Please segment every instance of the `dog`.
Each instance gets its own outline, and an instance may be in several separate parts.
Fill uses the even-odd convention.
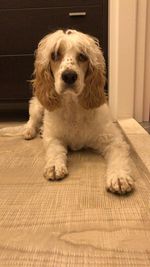
[[[29,120],[24,127],[23,134],[24,138],[28,140],[34,138],[37,134],[42,121],[43,121],[43,140],[46,152],[46,164],[44,170],[44,177],[49,180],[58,180],[63,178],[68,175],[67,160],[67,154],[68,148],[75,150],[79,150],[83,148],[91,148],[105,157],[107,165],[106,178],[106,188],[113,193],[124,194],[134,190],[134,181],[132,177],[129,162],[129,147],[120,131],[113,122],[110,113],[106,100],[104,92],[105,80],[105,62],[101,48],[97,39],[81,32],[70,29],[65,31],[59,30],[45,36],[39,43],[36,53],[35,64],[32,83],[34,95],[30,102],[29,111]],[[1,129],[3,133],[7,131]]]

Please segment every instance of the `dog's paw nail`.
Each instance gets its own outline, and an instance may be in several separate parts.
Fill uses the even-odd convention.
[[[68,176],[68,171],[66,166],[64,165],[65,166],[55,167],[55,173],[56,179],[61,179],[65,177],[67,174]]]
[[[49,167],[46,167],[43,174],[44,178],[48,180],[50,179],[51,180],[55,180],[55,167],[53,166]]]
[[[129,176],[125,176],[127,177],[114,177],[110,178],[110,176],[107,180],[107,190],[113,193],[124,194],[128,193],[132,191],[133,191],[134,187],[134,183],[133,179]]]
[[[59,166],[55,165],[55,166],[46,167],[44,171],[44,174],[43,174],[45,178],[45,179],[50,180],[59,180],[63,179],[67,174],[68,176],[68,171],[66,166],[65,165],[61,166]]]
[[[36,130],[33,128],[26,128],[24,131],[23,135],[25,140],[29,140],[33,139],[36,135]]]

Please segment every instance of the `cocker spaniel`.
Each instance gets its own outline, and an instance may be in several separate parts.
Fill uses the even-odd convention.
[[[31,100],[29,110],[30,118],[24,128],[24,139],[31,139],[35,137],[43,120],[43,139],[46,152],[46,163],[44,171],[44,177],[49,180],[58,180],[63,178],[68,174],[67,161],[67,149],[77,150],[88,147],[102,154],[106,160],[107,164],[107,169],[106,178],[107,188],[110,192],[124,194],[131,191],[134,187],[134,183],[130,173],[129,161],[129,149],[120,131],[114,124],[111,118],[104,94],[105,76],[105,61],[97,39],[78,31],[69,29],[68,31],[59,30],[44,37],[40,42],[37,49],[35,63],[34,78],[32,82],[34,90],[34,96]]]

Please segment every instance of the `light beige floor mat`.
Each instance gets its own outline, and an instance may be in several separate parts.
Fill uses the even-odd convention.
[[[71,267],[88,266],[95,267],[100,266],[111,267],[150,266],[150,183],[145,173],[138,169],[138,166],[131,160],[133,174],[136,179],[136,189],[133,194],[126,196],[119,196],[108,193],[105,189],[105,173],[106,167],[102,158],[94,153],[87,151],[73,153],[69,155],[69,169],[70,175],[64,180],[57,182],[49,182],[43,179],[44,154],[42,140],[38,138],[31,141],[25,141],[18,137],[0,137],[0,267],[12,266],[15,267],[21,266],[26,267]]]

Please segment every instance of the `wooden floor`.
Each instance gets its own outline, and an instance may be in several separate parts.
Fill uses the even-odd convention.
[[[5,267],[16,267],[20,266],[27,267],[97,267],[150,267],[150,182],[149,178],[138,162],[133,152],[131,154],[131,160],[132,174],[136,182],[136,188],[134,192],[126,196],[119,196],[108,193],[105,188],[106,183],[105,179],[106,167],[103,158],[89,151],[82,151],[69,154],[69,176],[65,179],[59,182],[49,182],[43,179],[44,153],[41,139],[37,138],[31,141],[26,141],[19,137],[0,137],[0,252],[0,266]],[[4,121],[0,126],[7,125]]]

